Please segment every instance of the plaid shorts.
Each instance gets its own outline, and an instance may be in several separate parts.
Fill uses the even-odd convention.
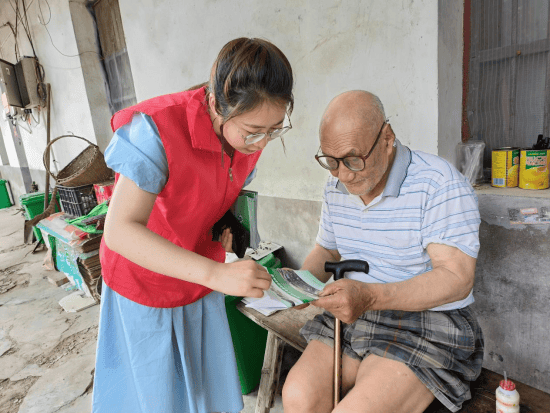
[[[352,324],[342,324],[343,335],[342,339],[343,353],[355,359],[362,360],[370,354],[376,355],[405,363],[440,402],[453,412],[460,410],[463,402],[471,398],[470,385],[481,373],[484,348],[483,334],[474,314],[469,307],[455,310],[411,312],[386,310],[382,311],[368,311]],[[307,341],[318,340],[332,347],[334,342],[334,317],[326,311],[307,322],[299,332]]]

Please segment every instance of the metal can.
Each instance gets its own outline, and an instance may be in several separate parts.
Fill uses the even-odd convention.
[[[519,187],[523,189],[547,189],[549,185],[548,158],[548,150],[538,150],[522,149],[520,157],[520,168]]]
[[[518,178],[519,158],[520,152],[519,148],[511,147],[504,147],[492,151],[492,171],[491,173],[492,177],[491,184],[495,187],[518,187]]]

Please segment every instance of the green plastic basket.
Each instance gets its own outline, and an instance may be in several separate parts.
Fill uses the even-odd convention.
[[[12,205],[8,192],[6,185],[6,181],[1,179],[0,180],[0,209],[9,208],[7,207],[13,206]]]
[[[253,391],[260,382],[268,331],[264,329],[248,318],[236,309],[236,304],[241,301],[242,297],[225,296],[226,311],[232,338],[241,386],[242,394],[247,394]],[[257,262],[263,265],[260,261],[271,264],[269,267],[274,268],[280,268],[281,264],[279,260],[273,254],[269,254],[268,256]]]
[[[25,218],[29,220],[40,214],[44,211],[44,192],[38,192],[34,193],[26,194],[20,196],[19,200],[25,211]],[[40,230],[36,226],[33,230],[38,241],[42,241],[42,235]],[[55,212],[60,212],[58,207],[56,204]],[[58,205],[59,203],[59,195],[57,195]],[[51,200],[51,192],[49,195],[49,200]]]

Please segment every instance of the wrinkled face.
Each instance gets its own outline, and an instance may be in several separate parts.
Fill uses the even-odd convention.
[[[270,102],[265,102],[254,109],[232,118],[223,125],[223,135],[227,142],[236,150],[244,154],[251,154],[257,151],[265,148],[270,138],[269,133],[281,128],[285,125],[286,107],[276,103]],[[252,144],[246,144],[245,139],[247,136],[259,133],[267,133],[268,135],[259,141]]]
[[[365,162],[365,168],[361,171],[351,171],[340,160],[338,169],[330,171],[332,175],[336,177],[343,183],[350,194],[361,196],[377,195],[381,193],[385,184],[384,177],[390,166],[393,150],[393,144],[395,137],[389,125],[385,125],[380,132],[381,135],[372,152]],[[349,119],[331,120],[322,126],[320,139],[321,143],[322,154],[340,158],[347,156],[363,156],[368,154],[375,142],[382,123],[369,127],[360,121],[354,121]]]

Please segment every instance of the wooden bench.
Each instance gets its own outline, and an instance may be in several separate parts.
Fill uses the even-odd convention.
[[[265,316],[255,310],[248,308],[242,303],[237,303],[237,309],[247,317],[268,331],[268,335],[255,413],[268,413],[273,406],[275,395],[278,385],[283,353],[285,342],[303,353],[307,343],[300,335],[299,331],[306,321],[322,311],[316,307],[310,306],[302,310],[290,309],[278,312],[270,316]],[[467,413],[495,413],[495,391],[503,376],[483,368],[480,378],[471,384],[472,399],[464,403],[460,412]],[[550,413],[550,395],[525,384],[515,382],[521,399],[521,413]],[[450,411],[436,400],[428,408],[424,413],[446,413]]]

